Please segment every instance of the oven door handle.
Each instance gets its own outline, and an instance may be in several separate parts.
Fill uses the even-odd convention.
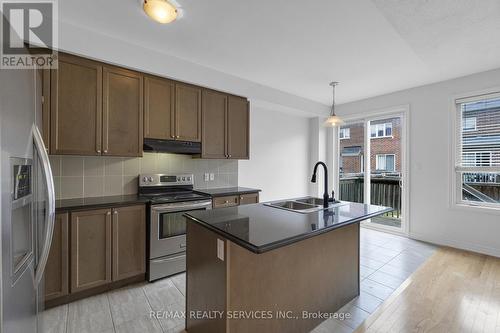
[[[188,203],[178,204],[179,203],[160,205],[155,205],[151,206],[151,210],[155,212],[170,212],[181,211],[186,209],[193,210],[206,207],[211,207],[212,205],[212,201],[210,200],[206,200],[204,201],[197,201]]]

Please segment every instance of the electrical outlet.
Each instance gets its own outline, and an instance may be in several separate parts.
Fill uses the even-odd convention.
[[[209,173],[205,173],[204,176],[204,181],[206,181],[206,182],[210,180],[210,176]]]
[[[222,261],[224,261],[224,253],[225,255],[224,246],[224,241],[220,239],[217,239],[217,258],[221,260]]]
[[[214,174],[214,173],[210,173],[210,181],[214,181],[214,177],[215,179]]]

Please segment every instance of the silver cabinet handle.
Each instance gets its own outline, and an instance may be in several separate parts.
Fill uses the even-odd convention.
[[[181,243],[180,246],[180,248],[186,248],[186,244]]]
[[[97,153],[99,153],[100,155],[101,151],[100,148],[99,150],[98,148]]]
[[[111,215],[111,212],[109,211],[105,214],[109,216]]]
[[[104,150],[104,153],[108,153],[108,151],[106,150]]]
[[[45,177],[47,193],[47,208],[45,213],[45,217],[47,224],[45,238],[45,242],[43,245],[41,254],[38,265],[36,268],[35,279],[35,284],[38,286],[43,277],[44,272],[48,258],[52,241],[55,219],[55,193],[53,177],[47,152],[46,152],[42,137],[37,126],[33,125],[32,130],[34,145],[41,162],[42,172]]]
[[[118,213],[117,209],[116,211],[115,209],[114,214],[117,215]]]

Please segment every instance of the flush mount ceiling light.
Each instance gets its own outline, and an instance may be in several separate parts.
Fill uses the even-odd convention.
[[[156,21],[160,23],[165,24],[169,23],[175,20],[177,17],[178,12],[175,6],[171,4],[168,0],[144,0],[143,4],[143,8],[146,14],[151,18]]]
[[[330,85],[333,89],[333,99],[330,116],[328,118],[325,123],[325,125],[333,127],[338,126],[344,124],[344,122],[341,118],[336,115],[335,110],[335,87],[340,83],[338,82],[331,82]]]

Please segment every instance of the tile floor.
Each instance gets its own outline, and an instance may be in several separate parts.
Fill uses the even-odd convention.
[[[151,283],[141,283],[50,309],[44,313],[45,333],[132,333],[141,332],[176,333],[183,332],[185,319],[158,319],[150,317],[150,311],[183,311],[185,307],[185,273]],[[341,321],[333,318],[325,321],[312,331],[315,333],[336,332],[340,333],[351,332],[360,324],[410,275],[434,252],[435,247],[428,244],[389,234],[363,228],[361,228],[361,295],[343,307],[339,312],[350,314],[350,318]]]

